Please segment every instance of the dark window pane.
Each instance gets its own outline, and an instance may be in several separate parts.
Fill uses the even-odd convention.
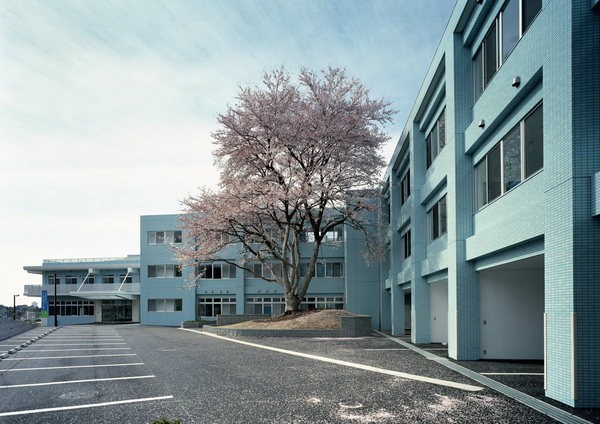
[[[502,15],[502,62],[504,62],[507,56],[508,56],[519,40],[520,36],[519,29],[519,0],[511,0],[506,7]]]
[[[164,231],[157,231],[156,234],[156,244],[164,244],[165,242],[165,240]]]
[[[182,231],[178,230],[180,231],[174,231],[174,243],[182,243]]]
[[[497,68],[497,56],[496,39],[497,41],[496,32],[496,23],[494,23],[491,29],[484,42],[484,86],[487,86],[489,82],[492,78],[496,72]]]
[[[221,265],[219,264],[215,264],[217,265],[213,265],[213,278],[216,279],[220,279],[222,278]]]
[[[491,201],[497,197],[501,194],[502,183],[501,178],[501,168],[500,145],[498,145],[487,155],[488,167],[488,201]]]
[[[534,173],[543,168],[543,107],[539,106],[531,115],[525,119],[525,133],[526,159],[526,178],[530,176]]]
[[[483,81],[483,60],[482,49],[480,48],[473,59],[473,68],[474,90],[474,101],[476,101],[479,97],[483,91],[484,86]]]
[[[213,277],[213,265],[206,265],[204,278],[207,279],[212,279]]]
[[[431,133],[427,136],[426,141],[426,152],[427,168],[429,168],[431,166],[432,162],[432,158],[431,139]]]
[[[432,240],[433,240],[439,237],[439,205],[437,204],[433,207],[432,214]]]
[[[513,188],[521,182],[521,138],[520,125],[507,135],[504,141],[504,190],[506,192]]]
[[[542,0],[523,0],[523,31],[525,31],[533,21],[541,9],[542,7]]]

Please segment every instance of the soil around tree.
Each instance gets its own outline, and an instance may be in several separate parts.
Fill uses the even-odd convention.
[[[250,321],[224,326],[226,328],[255,329],[341,329],[341,316],[355,316],[357,315],[344,310],[326,309],[317,309],[306,311],[295,311],[287,314],[283,314],[275,317]]]

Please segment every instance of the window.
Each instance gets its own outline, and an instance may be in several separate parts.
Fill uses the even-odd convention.
[[[446,199],[445,195],[441,200],[436,203],[427,214],[428,222],[428,226],[429,240],[430,242],[438,238],[447,232],[447,218]]]
[[[501,140],[475,167],[476,197],[476,206],[477,210],[514,188],[524,180],[530,177],[543,168],[543,105],[540,104]]]
[[[404,260],[411,256],[411,231],[410,229],[401,237],[402,247],[402,260]]]
[[[148,299],[148,312],[182,312],[182,299]]]
[[[474,102],[478,99],[497,71],[506,60],[520,39],[541,10],[542,0],[510,0],[494,21],[473,59],[474,93]]]
[[[200,277],[203,279],[236,279],[236,271],[237,267],[232,264],[206,264],[201,271],[204,274]]]
[[[121,284],[121,283],[130,284],[133,282],[132,275],[126,276],[126,274],[124,274],[118,276],[118,283]]]
[[[59,316],[94,316],[94,301],[78,300],[80,301],[56,301],[56,309]],[[50,316],[54,316],[55,306],[54,301],[49,301],[48,304],[49,308],[48,312]]]
[[[77,276],[69,275],[67,275],[65,279],[66,284],[77,284]]]
[[[148,232],[148,245],[161,244],[182,244],[182,230],[176,230],[174,231],[152,231]]]
[[[410,195],[410,169],[408,169],[405,175],[402,179],[400,183],[401,199],[401,207],[405,203]]]
[[[318,261],[316,264],[314,274],[313,272],[313,277],[320,278],[339,278],[343,277],[343,262],[326,262]],[[308,263],[304,263],[300,265],[300,277],[303,278],[306,276],[308,268]]]
[[[344,303],[343,297],[339,297],[305,297],[300,305],[300,310],[326,309],[344,309]]]
[[[342,225],[336,225],[333,229],[329,230],[325,235],[323,239],[324,242],[339,242],[343,241],[343,229]]]
[[[218,315],[236,315],[236,298],[198,298],[198,317],[215,317]]]
[[[60,276],[58,275],[49,275],[48,278],[48,284],[50,285],[54,285],[56,281],[56,284],[60,284]],[[55,279],[56,277],[56,280]]]
[[[426,139],[427,167],[428,169],[439,154],[445,145],[445,107],[437,120],[434,124],[431,130]]]
[[[148,265],[148,278],[175,278],[182,277],[182,273],[180,267],[176,265]]]
[[[271,265],[273,272],[267,266],[261,263],[256,263],[252,264],[248,264],[247,267],[248,269],[245,270],[245,279],[257,279],[262,278],[269,279],[273,279],[273,273],[278,277],[282,278],[282,268],[281,264],[274,263]]]
[[[114,284],[114,275],[102,275],[102,284]]]
[[[85,284],[94,284],[95,282],[95,275],[93,274],[91,274],[87,276],[87,279],[84,278],[85,282]]]

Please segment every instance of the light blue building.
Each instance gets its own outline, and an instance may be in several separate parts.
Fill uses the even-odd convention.
[[[600,407],[600,362],[600,130],[600,6],[598,0],[458,0],[389,165],[385,178],[389,217],[389,254],[382,264],[382,328],[402,335],[409,328],[413,343],[448,342],[450,358],[461,360],[496,359],[544,359],[546,396],[576,407]]]
[[[283,287],[266,281],[225,262],[204,263],[204,277],[195,285],[189,286],[189,276],[200,269],[179,268],[171,247],[183,242],[184,235],[178,227],[177,215],[141,216],[140,231],[140,255],[131,255],[126,258],[44,260],[42,266],[25,266],[25,271],[42,275],[42,285],[26,285],[24,294],[28,296],[41,296],[42,290],[47,290],[49,303],[49,317],[43,320],[43,325],[54,325],[54,289],[57,288],[58,325],[123,322],[138,322],[145,325],[179,326],[183,321],[204,320],[215,320],[217,315],[242,314],[261,314],[276,315],[284,312],[285,306]],[[318,308],[345,309],[358,314],[371,315],[373,328],[379,328],[379,266],[367,267],[362,254],[364,239],[356,230],[339,227],[331,235],[333,243],[321,245],[317,270],[301,308],[310,309]],[[239,252],[235,245],[222,254],[228,260],[237,261]],[[304,257],[309,258],[313,242],[307,242],[301,247]],[[256,264],[253,272],[260,275],[267,270]]]
[[[367,267],[362,256],[363,242],[361,235],[344,227],[331,236],[341,243],[336,247],[323,246],[320,253],[323,272],[314,278],[302,307],[340,308],[372,316],[373,327],[399,334],[410,333],[413,343],[448,343],[450,357],[459,360],[498,359],[536,359],[544,361],[546,396],[575,407],[600,407],[600,240],[600,0],[458,0],[409,116],[385,176],[388,256],[377,266]],[[219,314],[280,314],[284,307],[282,287],[252,277],[225,263],[207,264],[205,277],[194,287],[186,288],[186,274],[197,270],[179,270],[168,247],[183,240],[175,215],[141,216],[139,256],[93,260],[53,260],[24,270],[42,275],[43,286],[25,286],[25,295],[38,296],[46,289],[51,297],[57,280],[59,324],[136,321],[148,325],[178,325],[184,320],[213,319]],[[237,258],[237,250],[232,246],[229,258]]]

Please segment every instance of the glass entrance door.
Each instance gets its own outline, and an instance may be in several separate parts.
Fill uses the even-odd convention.
[[[121,322],[132,322],[132,313],[133,309],[131,300],[102,300],[102,323]]]

